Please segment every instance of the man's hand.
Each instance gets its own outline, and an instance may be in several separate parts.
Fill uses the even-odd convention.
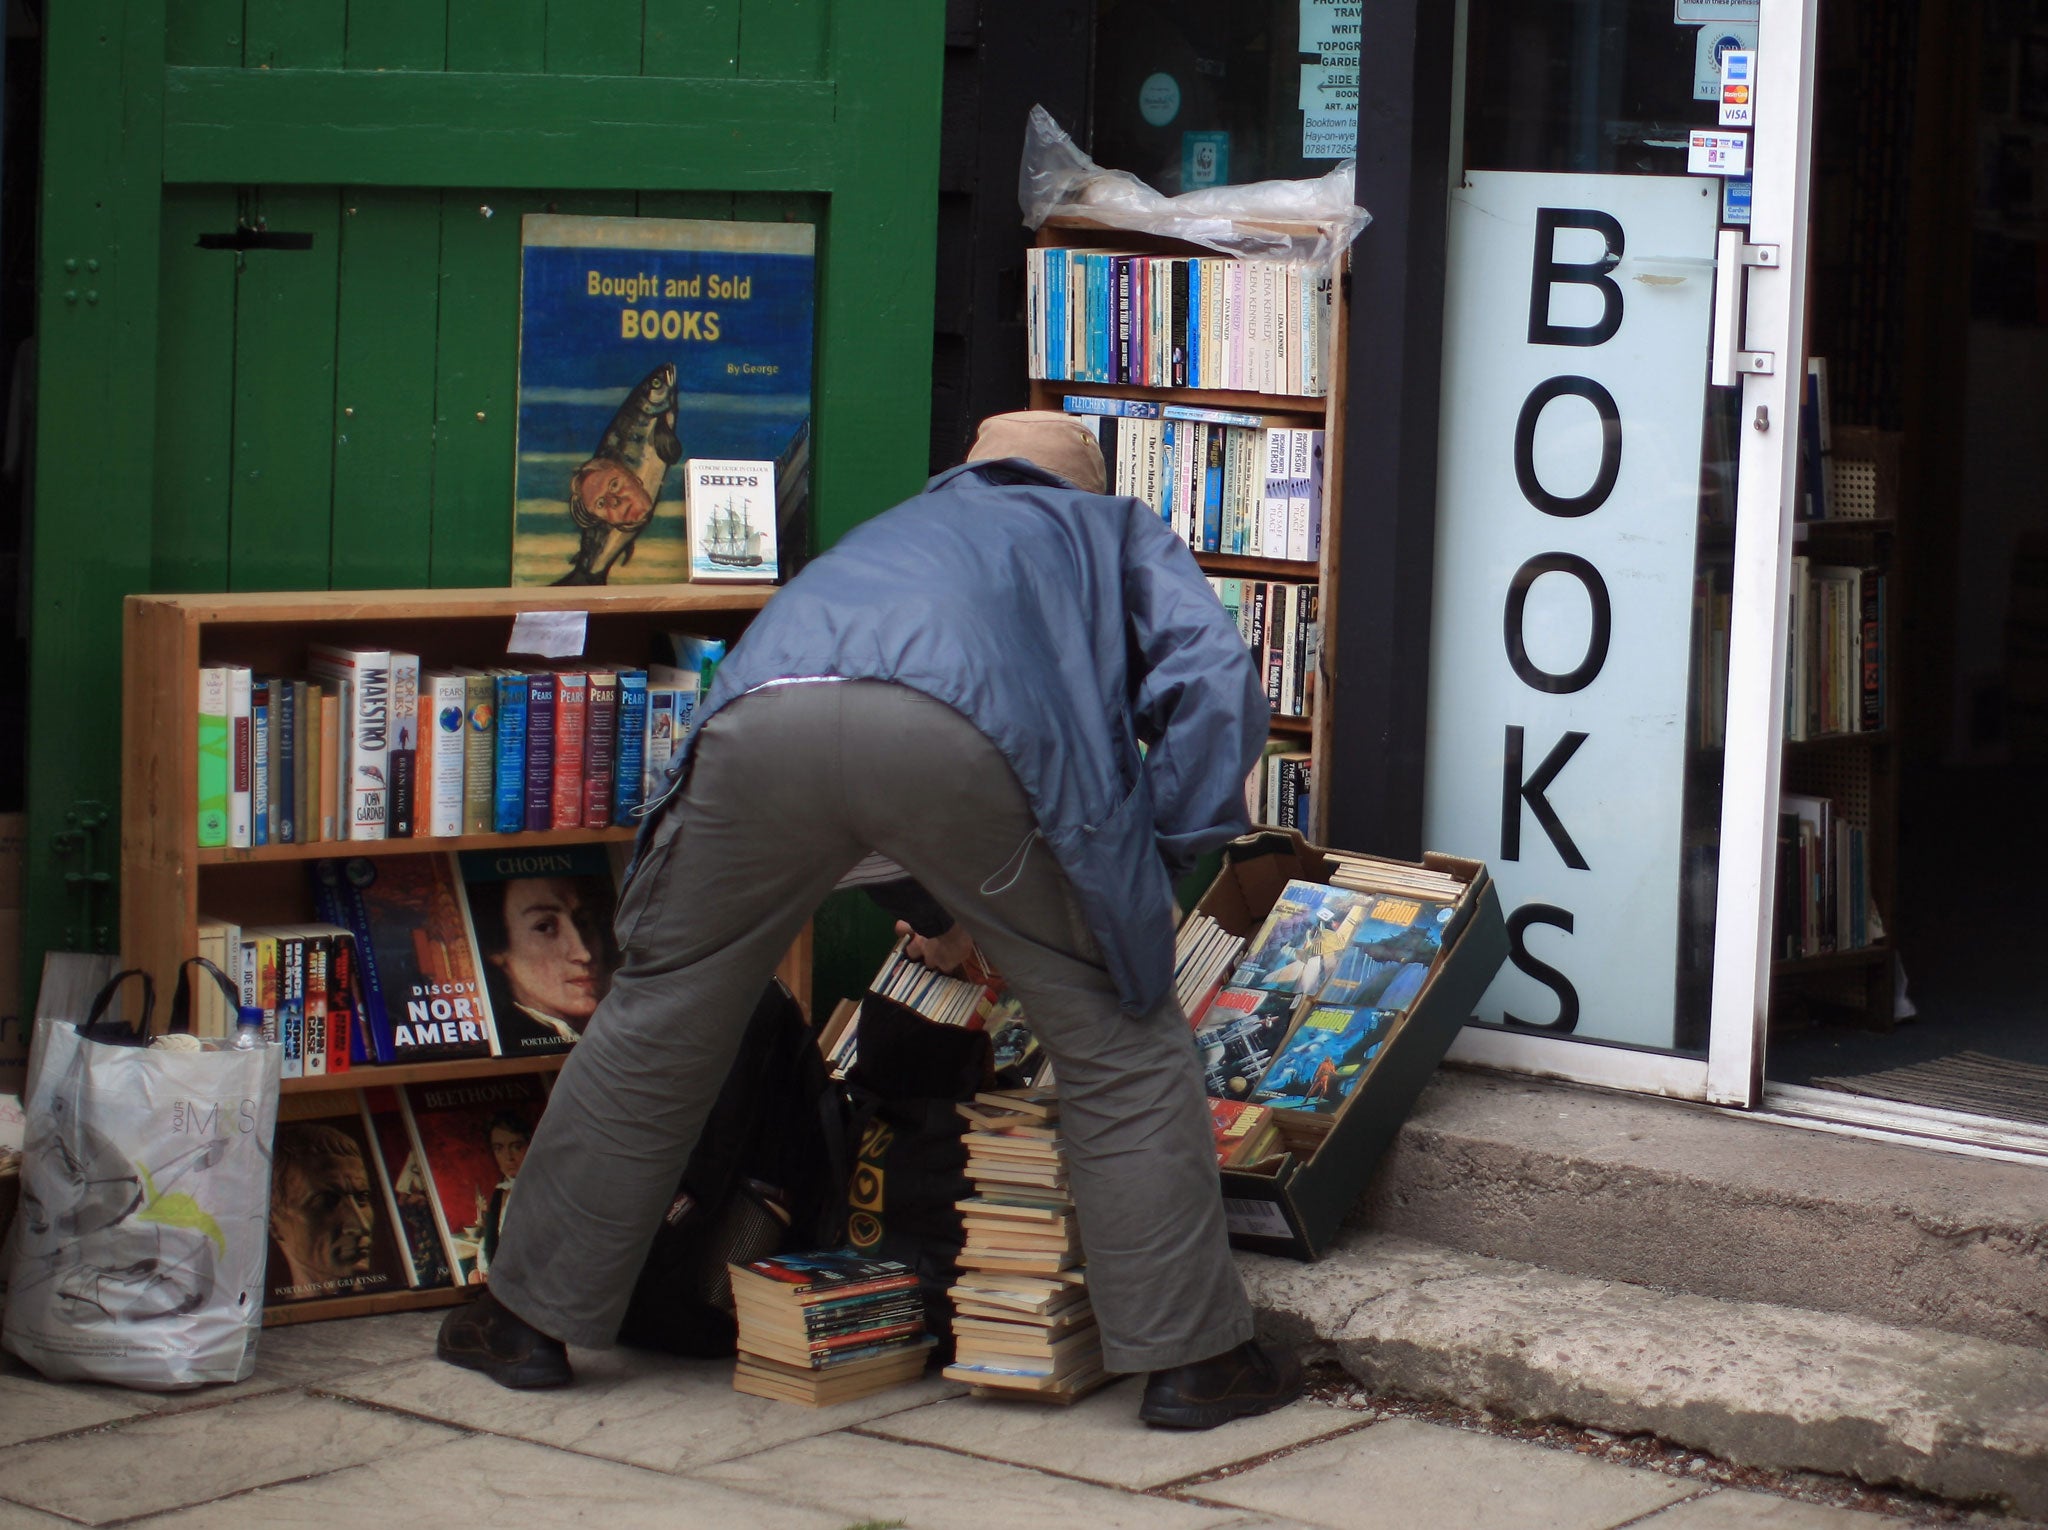
[[[941,936],[925,937],[917,934],[907,922],[897,921],[894,928],[898,936],[908,936],[906,952],[912,958],[937,971],[951,975],[959,975],[971,962],[979,969],[983,968],[975,942],[964,926],[957,922]]]

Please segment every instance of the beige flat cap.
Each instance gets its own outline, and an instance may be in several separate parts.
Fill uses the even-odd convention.
[[[1018,457],[1057,475],[1087,493],[1105,493],[1106,475],[1101,449],[1092,431],[1076,417],[1055,411],[1021,411],[992,416],[983,422],[967,455],[967,462]]]

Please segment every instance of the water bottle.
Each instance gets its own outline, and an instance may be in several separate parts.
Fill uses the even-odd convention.
[[[264,1012],[261,1006],[239,1006],[238,1019],[233,1045],[238,1050],[258,1048],[264,1043]]]

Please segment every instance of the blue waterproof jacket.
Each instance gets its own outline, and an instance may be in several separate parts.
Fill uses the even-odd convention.
[[[1249,652],[1190,553],[1153,510],[1134,498],[1088,494],[1025,461],[977,461],[933,478],[923,493],[851,531],[775,595],[722,664],[694,721],[698,726],[733,699],[774,679],[827,676],[897,682],[948,704],[974,723],[1008,760],[1100,946],[1126,1012],[1144,1014],[1169,994],[1173,978],[1172,882],[1207,851],[1248,830],[1243,781],[1263,749],[1269,709]],[[685,776],[695,725],[670,766],[670,794]]]

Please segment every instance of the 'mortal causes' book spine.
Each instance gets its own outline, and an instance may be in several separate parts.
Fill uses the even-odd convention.
[[[557,692],[557,676],[551,672],[536,672],[528,676],[526,720],[526,764],[521,827],[529,831],[547,830],[552,822],[553,777]]]
[[[582,825],[585,829],[601,829],[611,825],[615,790],[614,773],[616,768],[619,705],[619,675],[594,671],[589,675],[588,700],[584,747]]]
[[[268,775],[271,744],[271,681],[258,680],[252,683],[251,704],[251,844],[260,846],[270,844],[270,799]]]
[[[382,839],[387,837],[390,805],[389,759],[393,720],[390,651],[346,649],[317,643],[309,648],[309,668],[323,678],[332,678],[347,685],[348,712],[341,720],[347,769],[340,795],[343,837],[354,839]]]
[[[554,761],[549,826],[558,829],[583,828],[585,749],[589,703],[589,675],[582,673],[563,673],[556,677]]]

